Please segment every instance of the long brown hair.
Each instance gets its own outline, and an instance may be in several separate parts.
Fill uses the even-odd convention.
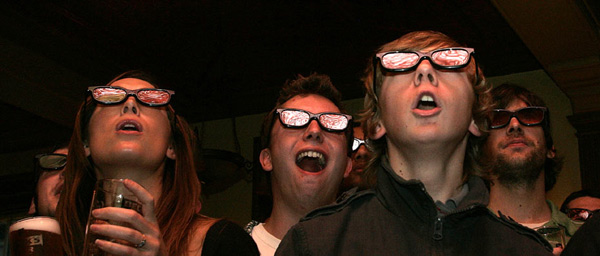
[[[169,104],[166,109],[171,129],[171,141],[175,150],[176,160],[167,159],[163,176],[161,196],[156,199],[156,217],[169,255],[184,255],[188,248],[189,240],[195,227],[195,220],[201,216],[197,213],[197,208],[200,204],[200,196],[201,188],[196,172],[194,160],[195,145],[194,134],[185,120],[176,114],[173,108]],[[85,227],[87,220],[96,179],[92,162],[85,154],[84,148],[89,137],[88,127],[92,114],[98,104],[88,95],[80,108],[77,115],[73,133],[69,147],[69,155],[65,169],[65,183],[57,210],[57,218],[60,224],[64,249],[68,255],[80,255],[83,247]],[[158,83],[147,73],[140,71],[128,71],[118,76],[109,83],[126,78],[134,78],[146,81],[158,88]]]

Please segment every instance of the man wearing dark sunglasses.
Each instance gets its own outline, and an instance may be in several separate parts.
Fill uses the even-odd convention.
[[[245,227],[255,241],[262,255],[273,255],[283,237],[289,229],[311,210],[334,202],[343,177],[347,176],[351,169],[350,148],[352,138],[352,116],[345,114],[341,104],[341,95],[332,84],[328,76],[314,74],[307,77],[300,76],[295,80],[286,82],[281,91],[275,107],[265,118],[261,132],[262,148],[259,158],[262,168],[269,173],[272,188],[273,204],[270,217],[263,223],[253,221]]]
[[[41,216],[55,216],[56,209],[62,190],[64,180],[63,177],[63,170],[65,165],[68,152],[67,144],[62,145],[51,153],[45,154],[39,154],[34,157],[34,166],[35,184],[34,195],[28,214],[31,214]]]
[[[600,213],[600,191],[592,189],[584,189],[572,193],[565,199],[560,209],[564,213],[570,218],[574,221],[579,222],[584,222],[591,217]]]
[[[488,194],[483,179],[472,174],[477,154],[474,142],[485,127],[489,96],[489,91],[482,73],[478,67],[474,49],[465,47],[446,35],[433,31],[417,31],[385,44],[376,51],[363,79],[367,94],[361,116],[364,130],[373,149],[373,159],[366,171],[376,173],[375,189],[363,190],[332,206],[324,207],[312,212],[289,231],[278,248],[277,255],[462,255],[552,255],[550,245],[538,234],[509,220],[497,217],[486,208]]]
[[[561,255],[566,256],[595,256],[600,255],[600,191],[584,189],[573,193],[567,197],[561,208],[561,211],[565,211],[569,217],[579,222],[584,222],[580,229],[574,234],[569,243]]]
[[[481,160],[482,169],[490,185],[490,199],[489,208],[495,213],[500,213],[527,227],[534,229],[543,226],[559,226],[565,229],[567,240],[579,227],[574,223],[550,201],[545,199],[546,192],[554,187],[563,160],[557,157],[550,131],[549,112],[542,99],[525,88],[510,84],[504,84],[492,89],[492,95],[496,107],[489,116],[490,131],[482,146],[483,154]],[[561,247],[565,245],[556,245]]]

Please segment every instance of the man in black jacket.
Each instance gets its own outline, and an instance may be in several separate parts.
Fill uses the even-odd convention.
[[[488,87],[473,55],[474,49],[464,47],[442,33],[430,31],[419,31],[410,33],[381,47],[373,58],[373,66],[367,68],[367,75],[364,80],[367,93],[362,119],[366,134],[372,141],[375,159],[368,168],[375,170],[377,182],[374,189],[356,194],[337,204],[314,211],[290,230],[282,241],[276,255],[551,255],[552,248],[539,234],[504,217],[492,214],[486,207],[489,197],[483,181],[471,174],[476,167],[478,152],[475,141],[487,128],[486,117],[490,107]]]

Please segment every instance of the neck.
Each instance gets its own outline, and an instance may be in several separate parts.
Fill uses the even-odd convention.
[[[264,226],[267,231],[272,235],[281,240],[292,226],[298,223],[301,218],[305,216],[308,212],[308,210],[302,213],[297,211],[294,211],[288,208],[277,205],[274,201],[273,209],[269,218],[265,222]]]
[[[414,146],[407,145],[395,146],[388,139],[388,153],[390,164],[395,173],[406,180],[416,179],[422,182],[427,190],[428,194],[436,201],[446,202],[450,198],[458,194],[461,190],[463,182],[463,165],[466,147],[469,134],[467,133],[462,140],[453,144],[445,143],[433,144],[435,143],[421,144]]]
[[[278,239],[282,239],[291,227],[299,222],[300,219],[305,216],[311,211],[321,206],[334,202],[335,198],[335,193],[333,193],[328,201],[325,197],[303,200],[296,198],[286,198],[282,197],[280,192],[273,188],[273,208],[270,216],[265,222],[264,226],[267,231]],[[275,183],[272,184],[276,187]]]
[[[488,208],[496,214],[499,210],[502,214],[510,217],[519,223],[539,223],[551,220],[551,211],[545,199],[544,178],[543,170],[532,186],[519,185],[513,186],[508,186],[501,184],[496,180],[492,178],[492,183],[490,187],[490,201]]]

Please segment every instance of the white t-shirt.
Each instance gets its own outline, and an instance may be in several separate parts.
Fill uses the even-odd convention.
[[[250,234],[256,243],[259,250],[261,256],[273,256],[281,240],[276,238],[267,231],[264,227],[264,223],[260,223],[253,228]]]

